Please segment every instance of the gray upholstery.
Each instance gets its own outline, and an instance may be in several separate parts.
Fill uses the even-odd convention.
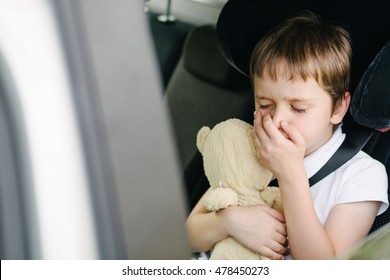
[[[249,80],[230,66],[221,53],[217,41],[215,28],[211,26],[202,26],[194,29],[187,37],[180,60],[167,87],[165,97],[171,113],[173,126],[176,137],[182,169],[185,169],[197,152],[196,143],[196,134],[203,125],[212,126],[221,121],[233,117],[235,117],[252,121],[253,101]]]
[[[189,73],[203,81],[228,90],[232,90],[242,88],[243,84],[248,81],[236,72],[238,71],[232,67],[221,53],[217,40],[215,28],[211,26],[203,26],[195,29],[187,38],[183,51],[183,55],[184,67]]]

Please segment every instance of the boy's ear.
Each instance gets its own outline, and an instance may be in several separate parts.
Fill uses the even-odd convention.
[[[333,124],[337,124],[341,123],[344,117],[348,110],[351,100],[351,96],[349,92],[347,91],[346,91],[343,96],[342,100],[337,104],[332,115],[331,119],[331,123]]]

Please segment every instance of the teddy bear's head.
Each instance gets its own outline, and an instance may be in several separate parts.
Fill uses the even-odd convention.
[[[204,167],[205,173],[211,186],[222,184],[232,184],[238,186],[244,186],[250,188],[265,188],[271,180],[272,176],[271,172],[263,167],[258,161],[256,157],[256,150],[253,138],[253,126],[239,119],[230,119],[216,125],[213,129],[206,127],[202,127],[198,133],[197,138],[197,146],[203,157]]]

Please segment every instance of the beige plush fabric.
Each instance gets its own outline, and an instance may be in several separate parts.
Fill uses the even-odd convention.
[[[232,205],[239,205],[243,206],[256,205],[268,205],[275,208],[280,211],[282,206],[280,196],[279,189],[267,187],[272,177],[271,172],[262,166],[257,160],[255,146],[253,140],[253,126],[239,119],[229,119],[219,123],[212,129],[208,127],[202,127],[199,131],[197,137],[197,146],[203,157],[204,169],[210,184],[210,188],[205,199],[205,207],[211,211],[217,211]],[[252,252],[244,247],[230,237],[217,243],[212,252],[210,259],[261,259],[261,256]]]

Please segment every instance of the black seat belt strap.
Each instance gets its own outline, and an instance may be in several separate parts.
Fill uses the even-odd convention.
[[[312,186],[336,170],[349,160],[361,150],[370,138],[374,131],[373,129],[363,128],[363,127],[358,131],[352,131],[346,135],[345,139],[342,144],[325,164],[319,171],[309,178],[309,183],[310,187]],[[278,187],[278,183],[276,178],[270,182],[269,185],[270,186]]]

